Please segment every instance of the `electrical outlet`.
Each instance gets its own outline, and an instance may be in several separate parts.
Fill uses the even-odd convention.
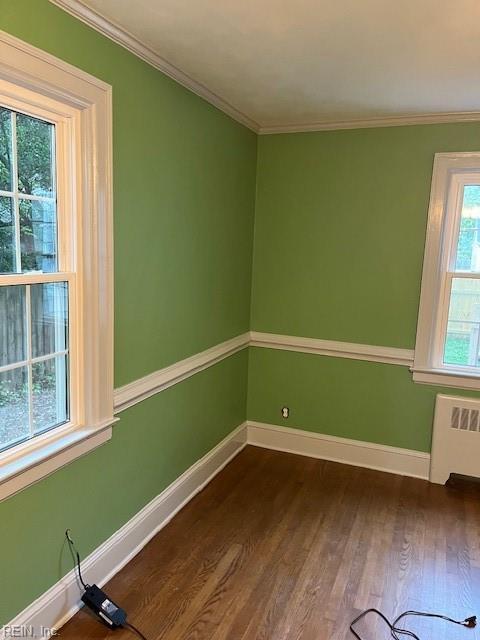
[[[285,406],[283,406],[281,412],[282,410],[282,416],[285,420],[286,419],[289,417],[289,407]]]

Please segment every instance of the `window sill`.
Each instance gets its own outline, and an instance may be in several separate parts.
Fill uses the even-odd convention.
[[[32,440],[12,450],[3,452],[0,456],[0,501],[11,496],[26,487],[36,482],[111,439],[112,433],[112,425],[119,419],[112,417],[112,418],[92,428],[67,428],[59,431],[54,435],[40,439],[36,442]]]
[[[480,391],[480,375],[473,374],[469,372],[457,371],[450,371],[439,369],[423,369],[412,369],[413,375],[413,381],[421,384],[440,385],[445,387],[449,387]]]

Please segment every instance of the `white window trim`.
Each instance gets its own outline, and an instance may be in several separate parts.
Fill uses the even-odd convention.
[[[435,155],[430,200],[424,260],[413,372],[414,382],[480,390],[480,374],[466,367],[456,367],[442,363],[443,349],[443,340],[450,293],[445,273],[452,267],[447,263],[451,260],[458,219],[458,194],[462,185],[462,177],[474,173],[480,178],[480,153],[466,152],[468,153],[439,153]],[[451,185],[457,188],[457,197],[452,198]]]
[[[69,346],[77,352],[74,377],[77,403],[73,413],[75,420],[6,451],[0,454],[0,500],[47,475],[110,439],[114,422],[113,387],[113,223],[112,200],[112,86],[0,30],[0,89],[12,105],[30,103],[38,116],[44,108],[50,119],[54,113],[68,126],[72,127],[71,133],[75,138],[75,157],[71,159],[75,166],[75,220],[78,237],[74,247],[66,246],[66,252],[74,252],[75,276],[76,281],[75,320],[82,340]],[[59,242],[65,242],[67,235],[59,231]],[[59,162],[59,171],[68,170],[64,162]],[[60,273],[54,275],[60,280],[69,279]],[[37,282],[42,278],[34,274],[31,280]],[[12,84],[16,89],[9,94]]]

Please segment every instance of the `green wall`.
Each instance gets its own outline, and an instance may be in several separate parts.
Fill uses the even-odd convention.
[[[265,136],[259,137],[252,315],[252,328],[258,331],[412,349],[414,345],[433,158],[436,152],[477,150],[480,146],[480,123],[468,124],[413,126]]]
[[[114,428],[113,437],[109,442],[0,504],[0,583],[1,587],[0,610],[0,627],[55,583],[72,568],[72,558],[64,543],[64,530],[70,526],[82,556],[90,553],[198,459],[212,448],[234,428],[245,420],[247,355],[244,350],[120,414],[121,420]]]
[[[45,0],[0,0],[0,28],[100,78],[113,86],[115,273],[115,383],[119,386],[176,361],[246,331],[249,324],[252,248],[256,169],[256,135],[125,50]]]
[[[436,393],[447,393],[458,395],[478,395],[457,389],[414,384],[408,367],[262,348],[251,348],[249,359],[249,378],[248,419],[337,436],[421,451],[430,452],[432,422]],[[289,419],[281,418],[281,408],[285,405],[290,408]]]
[[[115,379],[117,387],[250,329],[260,331],[413,349],[433,154],[438,151],[479,149],[480,124],[418,126],[260,137],[258,145],[254,134],[140,60],[45,0],[0,0],[0,28],[99,77],[113,86],[114,148],[115,296]],[[412,384],[410,371],[403,367],[263,349],[245,350],[122,413],[110,442],[0,504],[0,574],[5,580],[0,601],[0,624],[6,622],[72,568],[63,543],[64,528],[71,527],[83,555],[88,554],[246,417],[347,437],[428,451],[435,394],[446,389]],[[96,490],[99,478],[112,499],[106,503]],[[281,421],[280,408],[287,403],[291,409],[289,421]]]
[[[115,381],[117,387],[248,330],[249,325],[256,163],[256,135],[123,49],[45,0],[0,0],[0,28],[95,75],[113,86],[115,283]],[[121,414],[111,442],[0,504],[0,592],[0,624],[5,623],[71,569],[71,558],[63,550],[63,530],[69,525],[84,556],[96,547],[246,417],[247,354],[246,350]],[[100,479],[103,487],[101,496],[97,490]]]
[[[251,328],[257,331],[410,349],[414,348],[433,156],[436,152],[478,150],[480,146],[480,123],[398,127],[266,136],[259,138]],[[457,391],[413,384],[410,372],[403,367],[263,349],[250,350],[248,419],[297,427],[317,432],[425,451],[430,449],[434,401],[436,393]],[[290,406],[290,418],[285,421],[279,416],[282,405]]]

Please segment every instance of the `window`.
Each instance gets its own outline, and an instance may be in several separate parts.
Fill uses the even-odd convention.
[[[0,33],[0,500],[108,440],[113,422],[113,353],[111,159],[111,88],[100,81],[4,33]]]
[[[420,382],[435,383],[468,388],[480,388],[480,153],[437,154],[435,159],[428,224],[414,370],[414,379]]]
[[[68,346],[69,324],[68,313],[71,281],[54,279],[64,264],[64,257],[58,252],[57,223],[55,125],[51,123],[0,106],[0,450],[8,448],[69,421],[69,369]]]

